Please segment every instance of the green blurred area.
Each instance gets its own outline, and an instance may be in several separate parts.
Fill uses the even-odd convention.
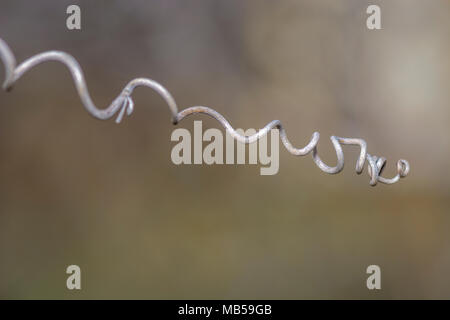
[[[405,158],[411,163],[410,175],[395,185],[370,187],[366,168],[361,176],[355,175],[356,148],[344,147],[346,166],[340,175],[328,175],[317,169],[310,156],[296,158],[280,147],[280,172],[273,176],[260,176],[259,165],[175,166],[170,159],[172,126],[169,112],[162,99],[148,89],[137,89],[134,95],[136,111],[121,124],[93,119],[82,107],[67,69],[56,63],[41,64],[20,79],[11,93],[0,92],[0,298],[97,298],[210,299],[389,298],[450,298],[449,176],[447,170],[450,157],[449,129],[450,31],[450,3],[446,1],[408,1],[380,2],[383,30],[367,31],[365,8],[374,1],[136,1],[3,1],[0,5],[0,37],[9,43],[19,62],[43,50],[58,49],[71,53],[82,65],[91,95],[97,106],[107,106],[130,79],[143,76],[157,80],[169,89],[182,109],[194,105],[210,106],[224,115],[237,128],[260,128],[273,119],[281,119],[294,146],[304,146],[314,130],[321,132],[320,154],[327,163],[334,164],[335,158],[329,135],[365,138],[369,153],[387,157],[386,176],[395,175],[396,159]],[[82,31],[67,31],[65,8],[70,4],[79,4],[82,11]],[[82,271],[82,291],[73,292],[66,289],[66,266],[78,264]],[[366,289],[366,268],[375,263],[382,269],[382,290],[376,292]],[[219,127],[219,123],[201,116],[184,120],[179,126],[192,129],[192,120],[203,120],[204,127]]]

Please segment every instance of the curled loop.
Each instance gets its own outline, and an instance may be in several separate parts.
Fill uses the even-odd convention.
[[[381,176],[386,160],[382,157],[373,156],[367,153],[367,146],[364,140],[356,138],[346,138],[331,136],[330,138],[337,156],[337,164],[333,167],[329,166],[323,162],[319,156],[317,147],[320,136],[318,132],[314,132],[308,144],[302,148],[295,148],[288,139],[284,128],[279,120],[274,120],[253,135],[247,136],[239,134],[221,114],[209,107],[197,106],[187,108],[179,112],[175,101],[169,91],[156,81],[145,78],[137,78],[128,83],[117,98],[105,109],[97,108],[90,97],[81,67],[73,57],[65,52],[55,51],[49,51],[35,55],[17,66],[15,58],[7,43],[0,38],[0,59],[3,63],[5,70],[5,79],[3,83],[3,89],[10,90],[16,81],[30,69],[44,62],[51,61],[57,61],[65,65],[71,73],[76,89],[85,108],[95,118],[103,120],[109,119],[118,113],[115,123],[120,123],[125,115],[130,116],[134,110],[134,103],[132,99],[132,94],[135,88],[142,86],[151,88],[161,96],[168,106],[172,116],[172,121],[175,125],[184,118],[194,114],[202,113],[214,118],[228,131],[233,138],[240,142],[248,144],[256,141],[268,134],[273,129],[278,129],[280,133],[280,138],[287,151],[294,155],[302,157],[312,152],[313,162],[323,171],[330,174],[336,174],[342,171],[344,166],[344,154],[341,145],[355,145],[360,147],[360,154],[357,160],[355,169],[357,174],[362,173],[366,160],[368,164],[368,172],[370,179],[370,185],[374,186],[379,182],[386,184],[393,184],[409,174],[410,168],[408,161],[400,159],[397,163],[397,175],[392,178],[386,178]]]

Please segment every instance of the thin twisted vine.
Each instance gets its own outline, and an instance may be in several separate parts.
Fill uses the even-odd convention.
[[[341,145],[355,145],[360,147],[360,153],[356,163],[356,173],[360,174],[363,170],[366,160],[368,164],[368,173],[370,177],[370,185],[374,186],[379,182],[391,185],[407,175],[410,169],[408,161],[400,159],[397,163],[397,175],[391,178],[387,178],[380,176],[386,163],[385,158],[368,154],[366,142],[362,139],[331,136],[330,138],[336,152],[337,160],[336,166],[330,167],[322,161],[318,154],[317,146],[320,136],[318,132],[314,132],[309,143],[304,148],[296,148],[289,142],[284,128],[279,120],[272,121],[254,135],[246,136],[239,134],[221,114],[211,108],[202,106],[195,106],[187,108],[179,112],[175,101],[169,91],[156,81],[145,78],[138,78],[129,82],[115,100],[106,109],[100,109],[95,106],[89,94],[82,70],[75,58],[65,52],[57,51],[49,51],[35,55],[17,66],[15,58],[5,41],[0,38],[0,57],[5,67],[5,78],[2,89],[10,90],[15,82],[23,76],[27,71],[41,63],[48,61],[57,61],[67,66],[73,78],[77,92],[84,106],[89,113],[96,118],[103,120],[109,119],[117,114],[116,123],[120,123],[125,114],[130,115],[134,109],[134,104],[131,96],[135,88],[142,86],[151,88],[159,94],[167,104],[172,115],[172,123],[176,124],[188,116],[199,113],[203,113],[214,118],[239,142],[248,144],[256,141],[263,137],[272,129],[279,129],[281,142],[291,154],[298,156],[304,156],[311,153],[314,161],[321,170],[330,174],[336,174],[342,171],[344,164],[344,154]]]

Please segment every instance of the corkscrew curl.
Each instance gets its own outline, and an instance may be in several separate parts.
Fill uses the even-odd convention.
[[[248,144],[257,141],[273,129],[278,129],[280,133],[280,138],[287,151],[294,155],[302,157],[312,152],[313,162],[323,171],[329,174],[336,174],[342,171],[344,166],[344,154],[341,145],[355,145],[360,147],[360,153],[356,163],[356,173],[361,175],[366,161],[368,164],[368,174],[370,178],[370,185],[374,186],[379,182],[386,184],[391,184],[395,183],[408,174],[410,169],[408,161],[402,159],[397,161],[397,175],[391,178],[386,178],[381,175],[386,163],[386,158],[367,154],[367,145],[363,139],[332,136],[330,138],[337,156],[337,164],[333,167],[324,163],[319,156],[317,147],[320,136],[318,132],[314,132],[308,144],[302,148],[295,148],[288,139],[284,128],[279,120],[273,120],[255,134],[248,136],[239,134],[222,115],[213,109],[202,106],[193,106],[178,112],[177,104],[169,91],[156,81],[145,78],[138,78],[129,82],[118,96],[106,109],[97,108],[90,97],[81,67],[74,57],[64,52],[58,51],[48,51],[35,55],[16,66],[16,60],[8,45],[0,37],[0,56],[5,68],[5,78],[2,88],[8,91],[12,89],[13,84],[23,76],[28,70],[46,61],[59,61],[69,69],[79,96],[86,110],[95,118],[103,120],[109,119],[117,114],[116,123],[120,123],[126,113],[129,117],[134,109],[134,103],[132,99],[132,94],[134,89],[141,86],[151,88],[161,96],[167,104],[172,116],[172,123],[176,124],[190,115],[201,113],[208,115],[217,120],[229,133],[233,138],[242,143]]]

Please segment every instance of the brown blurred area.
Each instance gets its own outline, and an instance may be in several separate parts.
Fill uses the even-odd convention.
[[[98,107],[106,107],[132,78],[147,77],[157,80],[171,91],[181,109],[194,105],[210,106],[224,115],[237,128],[260,128],[273,119],[281,119],[294,146],[304,146],[315,130],[321,132],[320,151],[325,161],[334,164],[335,158],[329,135],[365,138],[369,153],[388,158],[385,176],[394,176],[397,158],[410,160],[411,174],[395,185],[370,187],[366,169],[360,177],[353,170],[359,150],[345,146],[346,167],[340,175],[329,175],[320,171],[309,156],[296,158],[280,146],[280,169],[277,175],[260,177],[258,165],[175,166],[170,160],[172,126],[168,109],[160,97],[147,88],[134,91],[135,112],[120,124],[93,119],[82,106],[66,67],[57,63],[46,63],[35,68],[18,81],[11,93],[0,92],[0,298],[174,298],[183,299],[262,298],[266,299],[335,298],[353,299],[450,298],[450,201],[449,197],[450,121],[450,1],[312,1],[236,1],[97,1],[44,1],[2,0],[0,6],[0,37],[9,44],[19,62],[39,52],[56,49],[71,53],[83,67],[90,93]],[[366,267],[374,263],[382,267],[382,291],[369,291],[366,287]],[[82,291],[66,290],[66,266],[78,264],[82,271]],[[382,11],[382,30],[371,31],[366,28],[367,5],[379,4]],[[82,14],[82,31],[66,30],[67,5],[79,4]],[[204,120],[204,126],[222,128],[213,120],[200,116],[184,120],[179,126],[192,129],[192,120]],[[0,80],[4,80],[4,67],[0,66]]]

